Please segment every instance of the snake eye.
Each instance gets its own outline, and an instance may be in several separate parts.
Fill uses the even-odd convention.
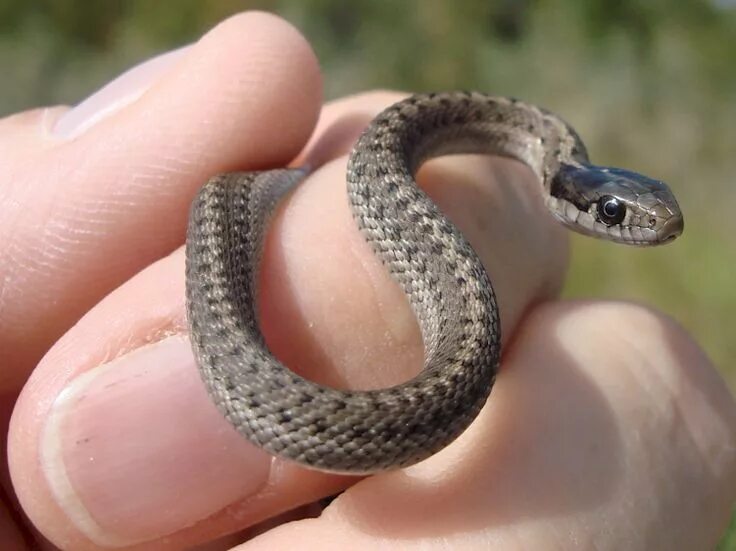
[[[598,203],[598,216],[601,222],[608,226],[619,224],[623,221],[626,213],[626,206],[613,196],[602,196]]]

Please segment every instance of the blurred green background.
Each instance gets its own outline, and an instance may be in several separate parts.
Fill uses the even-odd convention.
[[[670,314],[696,335],[731,386],[736,389],[736,97],[736,0],[549,0],[421,0],[399,2],[388,0],[283,0],[277,1],[181,0],[177,2],[50,0],[40,1],[0,0],[0,115],[43,104],[74,103],[125,68],[155,53],[190,42],[227,15],[252,7],[276,12],[295,23],[312,42],[325,72],[328,98],[375,87],[414,90],[465,88],[516,96],[545,106],[563,115],[581,132],[595,161],[631,168],[669,182],[677,194],[686,219],[686,232],[673,246],[644,250],[613,246],[576,237],[566,296],[619,298],[645,302]],[[736,549],[736,519],[721,544],[722,551]]]

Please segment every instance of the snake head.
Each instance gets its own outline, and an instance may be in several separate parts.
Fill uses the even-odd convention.
[[[681,234],[684,226],[683,217],[674,195],[666,184],[631,171],[615,168],[586,165],[569,165],[563,164],[552,179],[547,204],[552,213],[564,224],[577,232],[625,244],[642,246],[668,243]]]

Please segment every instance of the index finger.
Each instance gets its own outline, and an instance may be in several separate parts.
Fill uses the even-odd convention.
[[[184,239],[189,203],[201,183],[213,174],[233,169],[252,169],[287,163],[303,146],[313,128],[321,102],[321,78],[314,54],[300,33],[277,17],[260,13],[247,13],[228,19],[179,56],[146,72],[146,83],[116,82],[125,89],[112,93],[108,86],[99,93],[106,95],[105,116],[92,115],[95,123],[71,133],[65,123],[77,113],[67,113],[60,126],[65,135],[53,134],[54,123],[40,116],[12,117],[0,123],[0,141],[9,145],[0,164],[3,200],[0,204],[0,348],[4,353],[0,390],[15,392],[44,353],[81,315],[110,291],[149,264],[174,250]],[[78,107],[88,111],[89,100]]]

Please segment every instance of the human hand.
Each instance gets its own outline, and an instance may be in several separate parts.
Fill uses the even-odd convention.
[[[222,549],[246,540],[241,549],[512,548],[692,549],[713,546],[723,528],[736,492],[736,405],[706,357],[689,336],[664,315],[628,303],[556,301],[567,263],[566,233],[545,214],[532,172],[510,160],[467,156],[435,160],[422,169],[419,181],[469,238],[487,267],[500,301],[505,350],[502,368],[490,400],[470,429],[449,447],[416,467],[361,479],[312,472],[264,455],[236,433],[209,402],[185,337],[183,242],[189,203],[199,185],[215,173],[286,165],[301,151],[317,119],[321,103],[319,70],[310,48],[293,28],[273,16],[249,14],[228,20],[190,48],[141,67],[72,112],[58,108],[25,113],[0,121],[0,254],[0,341],[5,409],[14,413],[8,436],[9,470],[22,508],[37,528],[57,546],[77,550],[105,548],[182,549],[238,532],[211,545]],[[384,386],[407,379],[421,366],[422,346],[416,323],[401,293],[363,241],[349,214],[344,188],[346,153],[360,129],[399,94],[372,93],[329,103],[299,159],[321,167],[284,202],[272,227],[262,271],[262,326],[270,346],[287,365],[324,384],[362,388]],[[21,538],[22,529],[9,513],[2,541]],[[308,504],[347,488],[321,513]]]

